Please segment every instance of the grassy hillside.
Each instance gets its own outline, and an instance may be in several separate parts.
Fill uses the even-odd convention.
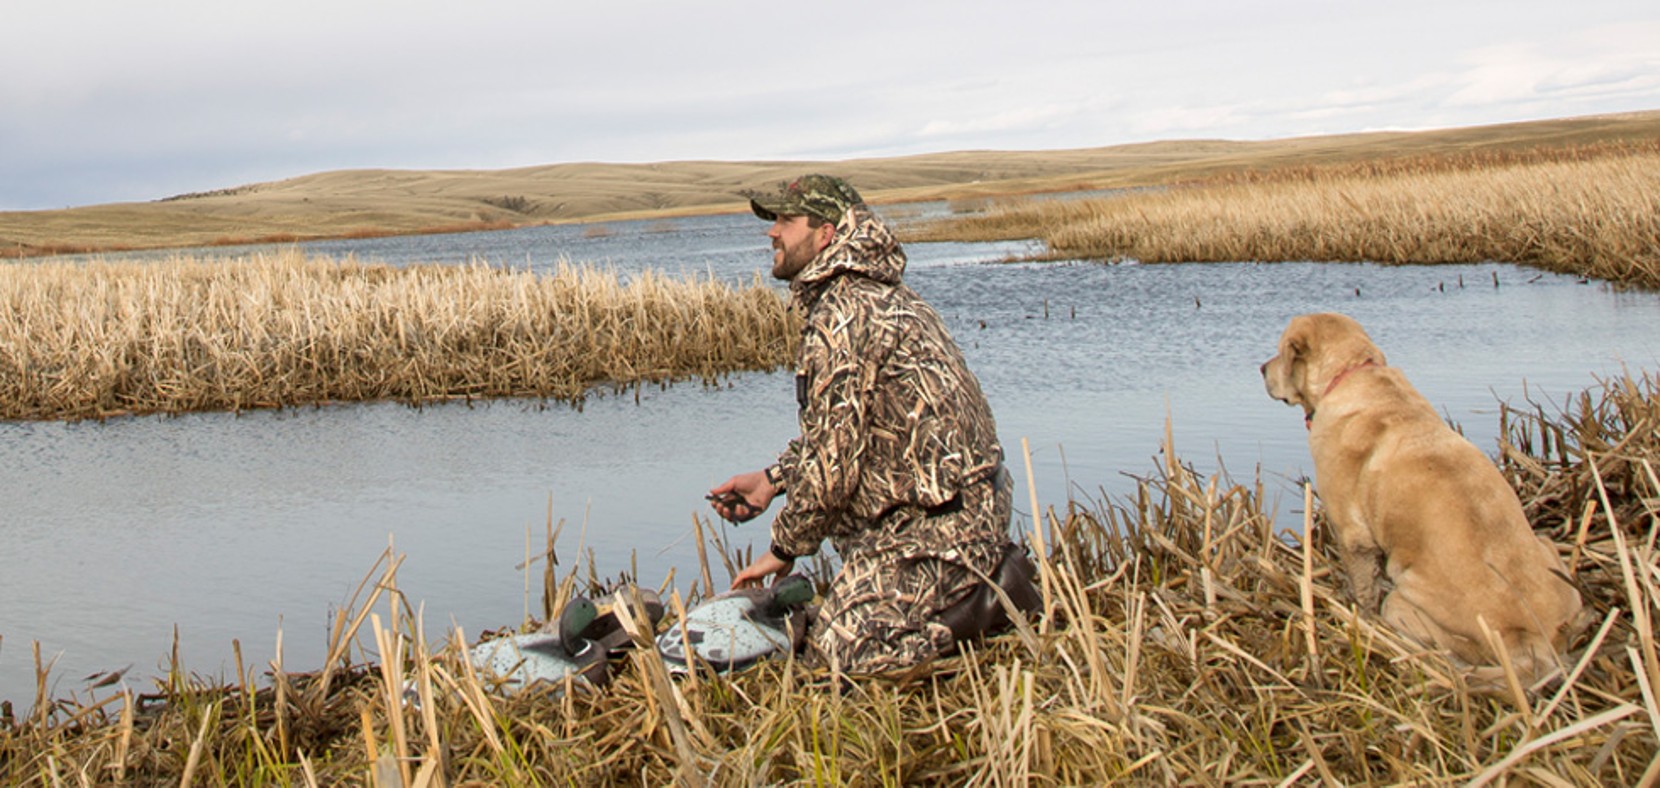
[[[1386,132],[1248,142],[1190,140],[1042,152],[968,151],[837,162],[731,162],[691,161],[654,164],[563,164],[504,170],[410,171],[374,170],[335,171],[136,203],[110,204],[49,211],[0,212],[0,256],[27,256],[69,251],[92,251],[498,228],[554,222],[740,210],[740,192],[807,171],[829,171],[847,176],[875,203],[951,197],[1004,195],[1164,183],[1279,166],[1339,163],[1386,156],[1461,153],[1660,138],[1660,111],[1420,132]]]

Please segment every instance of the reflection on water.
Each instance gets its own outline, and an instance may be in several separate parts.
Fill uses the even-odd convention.
[[[56,694],[81,690],[80,676],[136,662],[127,680],[146,690],[178,629],[185,669],[208,676],[230,675],[233,638],[251,665],[271,660],[280,627],[291,671],[320,665],[330,611],[344,603],[389,541],[407,557],[398,580],[436,637],[455,622],[469,635],[518,622],[528,608],[522,572],[527,531],[539,541],[550,517],[565,524],[558,557],[567,571],[590,549],[601,575],[637,571],[649,583],[696,570],[692,518],[706,513],[702,492],[733,472],[761,467],[794,432],[793,398],[786,374],[736,375],[713,389],[695,383],[594,398],[582,409],[515,401],[414,409],[388,404],[116,420],[105,423],[0,423],[0,439],[12,459],[1,478],[0,697],[26,703],[33,686],[31,640],[56,664]],[[1489,454],[1495,449],[1498,401],[1557,400],[1626,365],[1653,370],[1660,352],[1660,299],[1502,265],[1388,268],[1373,265],[1257,264],[1180,265],[986,264],[1022,253],[1026,245],[913,245],[910,283],[944,314],[991,399],[1018,483],[1018,525],[1031,522],[1020,441],[1029,440],[1040,505],[1058,504],[1071,494],[1121,496],[1154,468],[1166,417],[1173,419],[1178,455],[1209,473],[1220,465],[1242,480],[1261,470],[1287,527],[1298,524],[1296,483],[1309,467],[1300,413],[1266,397],[1257,371],[1290,315],[1331,309],[1354,315],[1427,397]],[[496,264],[545,268],[560,257],[601,262],[625,272],[647,267],[747,280],[768,262],[763,224],[745,215],[676,220],[672,232],[654,223],[616,223],[600,238],[570,227],[307,245],[316,251],[395,263],[480,259]],[[764,519],[728,532],[739,545],[765,542]]]

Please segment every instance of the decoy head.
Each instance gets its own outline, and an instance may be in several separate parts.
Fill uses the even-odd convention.
[[[789,575],[775,583],[770,589],[773,599],[771,607],[774,615],[782,615],[790,608],[802,605],[812,600],[816,592],[810,580],[800,575]]]
[[[580,652],[585,639],[583,633],[598,615],[597,605],[585,596],[574,596],[565,606],[560,614],[558,632],[560,642],[567,652],[573,656]]]

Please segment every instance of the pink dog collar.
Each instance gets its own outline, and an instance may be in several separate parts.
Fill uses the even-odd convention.
[[[1350,367],[1342,371],[1329,382],[1322,395],[1322,399],[1327,396],[1351,373],[1366,367],[1379,366],[1377,362],[1370,360]],[[1310,410],[1305,414],[1305,428],[1311,430],[1314,411]]]

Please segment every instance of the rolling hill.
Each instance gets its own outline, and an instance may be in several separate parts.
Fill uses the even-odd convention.
[[[1051,151],[965,151],[834,162],[753,161],[749,162],[683,161],[648,164],[569,163],[500,170],[341,170],[134,203],[107,204],[48,211],[0,212],[0,257],[22,257],[67,252],[100,251],[500,228],[553,222],[594,221],[743,210],[742,192],[809,171],[829,171],[849,178],[872,203],[1065,191],[1176,182],[1243,169],[1344,162],[1358,159],[1660,139],[1660,111],[1412,132],[1377,132],[1258,141],[1188,140]]]

